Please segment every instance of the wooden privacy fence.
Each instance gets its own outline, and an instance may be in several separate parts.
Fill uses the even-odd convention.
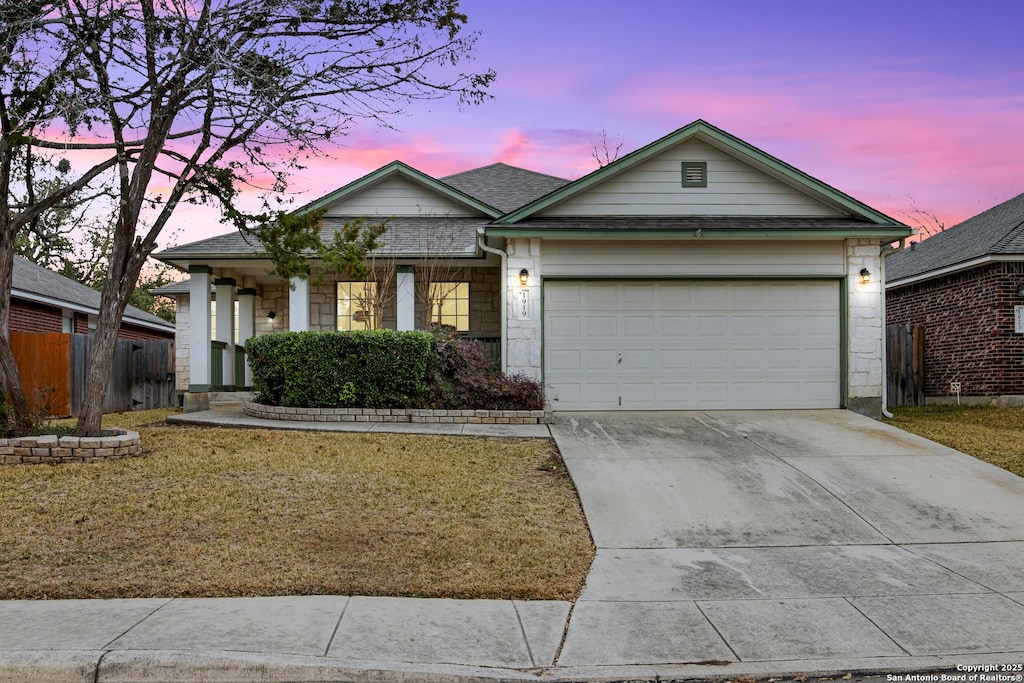
[[[886,375],[888,404],[892,406],[925,405],[924,389],[924,380],[925,328],[920,325],[899,324],[886,326]]]
[[[11,332],[11,344],[22,375],[23,385],[33,407],[38,410],[48,403],[50,414],[55,416],[78,415],[82,406],[92,341],[91,336],[80,334]],[[174,348],[171,340],[118,340],[103,412],[119,412],[176,406],[174,371]]]

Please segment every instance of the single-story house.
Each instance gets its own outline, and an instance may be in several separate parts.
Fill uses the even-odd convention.
[[[959,383],[962,396],[969,402],[1000,400],[1005,403],[1024,403],[1024,194],[1019,195],[961,223],[887,257],[886,323],[924,326],[925,398],[932,402],[954,400],[953,383]]]
[[[101,294],[96,290],[61,275],[20,256],[15,255],[12,282],[10,330],[25,332],[58,332],[86,334],[95,329],[99,313]],[[175,325],[138,308],[128,305],[123,316],[118,338],[129,340],[160,339],[174,340],[175,336]]]
[[[178,297],[178,379],[191,395],[249,385],[248,369],[237,358],[236,347],[254,335],[283,330],[333,330],[380,326],[411,330],[435,320],[493,344],[506,372],[523,374],[542,381],[553,410],[654,410],[665,409],[850,408],[877,416],[883,407],[881,245],[910,236],[909,227],[700,119],[577,180],[568,181],[500,163],[436,179],[397,160],[299,209],[325,209],[324,229],[331,232],[351,219],[388,220],[383,247],[374,256],[375,282],[341,282],[314,263],[312,278],[284,282],[269,275],[271,265],[262,249],[234,232],[166,250],[155,256],[191,275]],[[367,293],[388,295],[375,306],[366,306]]]

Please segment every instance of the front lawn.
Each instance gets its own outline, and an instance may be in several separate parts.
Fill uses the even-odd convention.
[[[956,449],[1024,477],[1024,408],[1005,408],[932,405],[928,406],[893,408],[894,417],[889,423],[906,430]]]
[[[65,598],[346,594],[483,598],[570,599],[578,594],[594,553],[575,491],[551,441],[432,436],[219,429],[139,425],[166,416],[168,411],[105,417],[104,425],[137,428],[149,453],[142,458],[87,464],[0,467],[0,598]]]

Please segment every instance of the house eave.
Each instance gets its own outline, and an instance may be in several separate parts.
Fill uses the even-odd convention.
[[[51,297],[17,289],[12,289],[11,298],[23,300],[72,311],[92,315],[99,315],[98,309]],[[122,324],[128,324],[149,329],[157,330],[166,333],[174,333],[175,326],[168,324],[166,326],[153,322],[127,316],[122,316]]]
[[[972,269],[988,263],[1001,262],[1024,262],[1024,254],[1002,255],[995,255],[991,254],[962,262],[916,275],[886,282],[886,289],[893,289],[914,284],[921,282]]]
[[[883,244],[909,236],[910,232],[907,228],[887,228],[847,230],[825,229],[730,229],[698,228],[649,230],[569,229],[521,228],[503,225],[486,228],[486,236],[491,237],[520,238],[541,238],[567,240],[578,239],[596,239],[619,240],[644,239],[652,240],[665,239],[723,239],[730,240],[797,239],[879,239]]]

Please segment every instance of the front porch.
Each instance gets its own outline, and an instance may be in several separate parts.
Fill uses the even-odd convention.
[[[211,402],[201,394],[247,392],[252,385],[252,376],[246,360],[245,343],[253,337],[276,332],[352,330],[381,328],[401,330],[426,329],[432,322],[453,326],[463,337],[481,340],[496,365],[502,363],[502,300],[499,265],[481,257],[475,265],[460,265],[446,273],[444,282],[424,283],[427,273],[410,264],[375,272],[375,276],[358,282],[327,279],[322,273],[310,279],[294,278],[288,283],[236,267],[194,264],[189,266],[190,280],[178,293],[178,389],[187,392],[186,409],[202,410]]]

